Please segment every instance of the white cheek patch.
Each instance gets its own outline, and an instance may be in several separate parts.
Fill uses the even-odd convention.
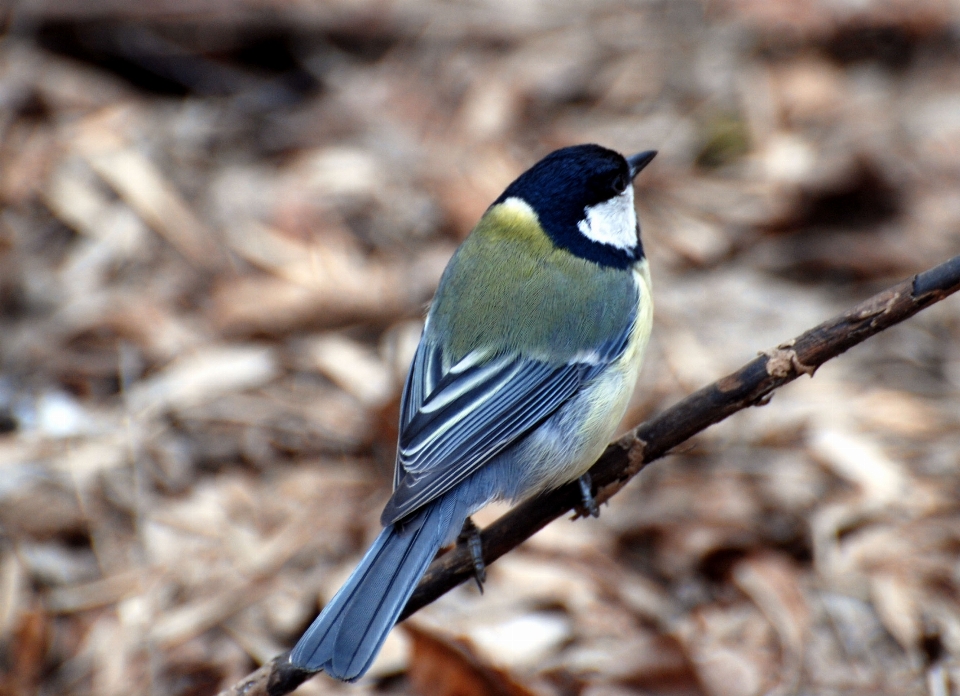
[[[608,200],[585,209],[585,218],[578,223],[578,228],[583,235],[591,240],[625,250],[633,250],[637,244],[637,223],[632,186],[628,186],[624,192]]]

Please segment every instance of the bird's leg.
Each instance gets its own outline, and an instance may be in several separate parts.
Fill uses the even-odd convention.
[[[486,570],[483,558],[482,542],[479,529],[469,516],[467,517],[457,540],[457,543],[466,543],[470,552],[472,560],[474,572],[474,576],[479,590],[483,595],[483,584],[486,579]]]
[[[595,499],[592,493],[592,480],[589,473],[584,473],[578,480],[584,508],[588,511],[591,516],[595,518],[599,518],[599,509]]]

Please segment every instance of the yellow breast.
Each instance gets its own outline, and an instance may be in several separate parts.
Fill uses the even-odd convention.
[[[635,266],[634,275],[639,291],[639,302],[636,319],[627,348],[619,359],[567,407],[570,411],[578,414],[576,424],[569,424],[577,431],[575,435],[567,434],[562,439],[562,451],[554,451],[558,444],[546,438],[534,447],[542,457],[544,465],[538,468],[537,483],[527,490],[527,495],[538,493],[579,477],[589,469],[602,453],[614,434],[627,408],[637,379],[652,326],[653,310],[649,269],[645,260]]]

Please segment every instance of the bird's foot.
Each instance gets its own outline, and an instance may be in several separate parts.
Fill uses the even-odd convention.
[[[483,593],[483,584],[486,579],[486,569],[483,556],[482,542],[479,529],[469,516],[467,517],[457,540],[458,545],[460,542],[466,543],[471,555],[474,572],[474,578],[482,595]]]
[[[589,473],[584,473],[578,480],[584,508],[593,518],[599,518],[599,508],[592,492],[592,480]]]

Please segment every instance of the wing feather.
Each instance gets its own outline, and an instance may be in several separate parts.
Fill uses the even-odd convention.
[[[634,317],[630,317],[620,336],[562,364],[516,355],[490,357],[477,350],[444,371],[442,350],[438,343],[430,340],[426,332],[419,345],[402,395],[399,446],[394,479],[394,492],[380,519],[385,525],[399,520],[447,492],[517,440],[537,427],[622,354],[633,328]]]

